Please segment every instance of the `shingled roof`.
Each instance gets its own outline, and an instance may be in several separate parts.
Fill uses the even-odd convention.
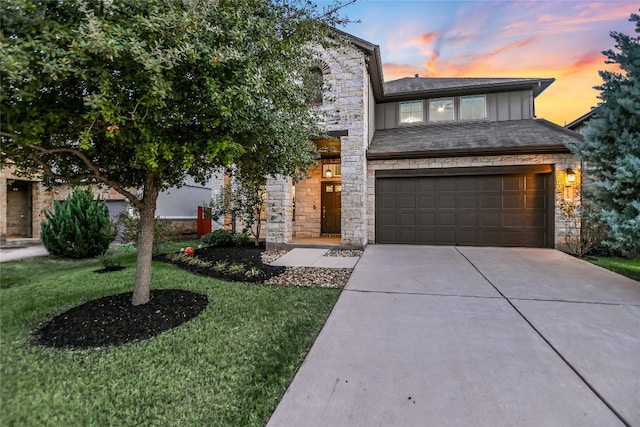
[[[485,92],[486,91],[507,91],[527,89],[532,89],[535,97],[541,93],[551,84],[556,80],[552,78],[543,79],[539,78],[439,78],[408,77],[390,81],[384,83],[384,94],[386,98],[394,98],[403,96],[421,94],[419,95],[437,96],[442,94],[453,95],[459,95]]]
[[[420,158],[458,156],[554,153],[569,153],[563,141],[576,142],[582,141],[582,137],[576,133],[543,119],[529,119],[495,122],[476,122],[437,124],[422,126],[412,126],[376,131],[367,153],[367,158],[372,160],[379,159]]]

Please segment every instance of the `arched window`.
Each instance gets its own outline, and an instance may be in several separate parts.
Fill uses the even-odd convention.
[[[314,105],[318,105],[322,104],[323,100],[323,88],[324,84],[323,77],[323,71],[319,67],[315,67],[309,70],[307,85],[309,96],[308,100],[309,104]]]

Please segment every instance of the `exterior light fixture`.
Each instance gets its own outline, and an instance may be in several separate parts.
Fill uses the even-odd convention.
[[[325,176],[328,180],[329,179],[332,177],[332,171],[329,169],[328,168],[325,172]]]
[[[576,178],[577,180],[576,173],[571,169],[567,169],[566,172],[566,184],[568,185],[572,185],[576,183]]]

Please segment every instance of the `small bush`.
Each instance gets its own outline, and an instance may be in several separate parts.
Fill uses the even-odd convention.
[[[131,214],[126,211],[119,214],[117,221],[118,226],[122,229],[121,234],[124,241],[131,244],[136,245],[140,228],[140,223],[139,216],[136,210]],[[177,233],[170,221],[157,218],[154,221],[154,231],[153,254],[157,256],[160,252],[160,244],[173,240],[176,237]]]
[[[246,268],[244,264],[231,264],[228,269],[229,273],[233,274],[237,274],[239,275],[244,274]]]
[[[54,205],[54,212],[44,210],[46,220],[41,222],[42,230],[41,235],[44,246],[52,255],[74,258],[86,258],[95,257],[106,252],[110,244],[116,237],[115,229],[110,219],[108,208],[105,201],[99,200],[94,200],[93,192],[89,189],[82,189],[78,187],[66,198],[64,205],[57,200]]]
[[[214,268],[216,271],[222,272],[225,271],[227,267],[227,263],[221,261],[217,261]]]
[[[264,273],[263,271],[256,267],[252,267],[250,270],[246,271],[245,276],[248,278],[253,278],[262,276]]]
[[[243,232],[244,233],[236,233],[232,235],[232,241],[234,246],[245,246],[249,245],[250,241],[248,234]]]
[[[233,242],[233,233],[228,230],[224,229],[219,229],[213,231],[202,238],[203,243],[208,246],[231,246]]]
[[[99,259],[102,265],[106,269],[114,269],[122,267],[122,256],[120,255],[118,250],[114,249],[108,249],[105,253],[99,256]]]

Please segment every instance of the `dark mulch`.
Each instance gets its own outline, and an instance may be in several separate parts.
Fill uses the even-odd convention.
[[[34,337],[34,343],[52,347],[77,349],[114,346],[118,346],[131,342],[150,338],[175,327],[197,316],[208,304],[208,296],[193,292],[175,289],[151,291],[151,300],[146,304],[135,306],[131,304],[132,293],[114,295],[94,300],[73,308],[55,317],[36,331]]]
[[[171,255],[163,255],[155,259],[171,263],[181,268],[197,274],[221,279],[229,281],[237,281],[244,282],[261,283],[275,276],[282,274],[286,269],[285,267],[268,265],[262,262],[261,254],[265,250],[264,246],[253,246],[227,247],[206,247],[195,250],[194,257],[200,260],[213,263],[210,267],[203,267],[189,264],[180,260],[171,259]],[[243,264],[245,273],[233,273],[229,271],[228,267],[233,264]],[[256,276],[247,276],[246,272],[255,267],[260,270],[260,274]],[[223,262],[227,264],[227,268],[221,272],[216,267],[216,263]]]
[[[106,267],[96,270],[93,271],[96,273],[102,274],[105,273],[114,272],[123,270],[127,267],[121,266],[112,266],[110,267]]]

